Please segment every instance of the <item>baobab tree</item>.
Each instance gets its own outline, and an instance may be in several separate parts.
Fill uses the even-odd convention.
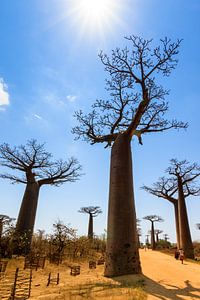
[[[163,236],[165,241],[167,242],[169,239],[169,238],[168,234],[164,234]]]
[[[173,204],[175,218],[176,230],[177,248],[180,249],[180,231],[179,226],[178,207],[178,199],[174,197],[177,191],[177,185],[175,181],[171,178],[169,178],[161,177],[157,182],[153,184],[153,187],[143,186],[142,189],[160,198],[162,198],[168,200],[169,202]]]
[[[174,205],[175,219],[176,227],[177,243],[177,247],[183,249],[187,258],[194,258],[194,253],[192,241],[190,231],[185,200],[188,196],[198,196],[200,193],[200,188],[196,184],[196,180],[200,174],[200,167],[196,163],[190,164],[186,160],[180,161],[176,159],[172,159],[170,162],[170,167],[166,171],[170,176],[169,178],[161,177],[158,182],[154,183],[152,187],[143,186],[142,188],[146,191],[160,198],[164,198]]]
[[[140,238],[142,234],[142,231],[140,223],[141,222],[140,219],[137,219],[136,222],[137,229],[138,243],[139,248],[140,246]]]
[[[147,234],[146,236],[145,234],[146,240],[145,241],[146,245],[147,245],[151,244],[149,242],[149,234]]]
[[[109,100],[96,100],[92,107],[91,112],[85,115],[82,111],[78,111],[74,114],[79,124],[72,131],[78,140],[80,138],[92,144],[101,143],[105,143],[105,148],[111,146],[110,184],[109,193],[108,229],[105,271],[104,275],[109,277],[127,274],[140,273],[141,271],[138,249],[135,207],[133,189],[132,163],[131,142],[135,136],[142,145],[142,136],[148,133],[165,131],[174,128],[186,128],[187,124],[175,120],[169,121],[163,117],[168,110],[168,104],[164,98],[168,93],[157,81],[161,75],[168,76],[177,64],[177,56],[181,41],[172,42],[168,37],[160,41],[160,45],[151,49],[152,40],[146,40],[135,36],[131,36],[126,38],[131,48],[118,49],[113,50],[111,57],[101,52],[99,56],[110,78],[106,80],[106,89],[109,94]]]
[[[164,221],[160,216],[154,215],[148,215],[150,216],[145,216],[143,219],[147,220],[151,222],[151,231],[150,229],[151,235],[151,246],[152,250],[155,250],[156,247],[155,238],[154,223],[156,222],[160,222]]]
[[[155,237],[156,243],[159,242],[159,234],[160,234],[164,231],[157,229],[154,230],[155,234]]]
[[[87,207],[81,207],[81,208],[78,212],[82,213],[86,213],[89,214],[89,218],[88,231],[88,238],[92,240],[93,238],[93,218],[98,216],[98,215],[103,212],[102,211],[100,207],[98,206],[91,206]]]
[[[28,144],[12,148],[6,143],[0,145],[0,165],[10,169],[13,171],[21,172],[22,176],[14,174],[0,174],[0,178],[8,179],[13,183],[24,183],[26,186],[21,206],[17,220],[16,229],[16,236],[17,238],[24,235],[26,236],[26,251],[29,248],[33,232],[37,207],[40,188],[44,185],[51,185],[58,186],[66,182],[73,182],[79,179],[81,167],[75,158],[71,158],[67,161],[59,160],[55,161],[51,161],[52,155],[44,150],[44,144],[39,144],[36,140],[32,139],[26,143]]]

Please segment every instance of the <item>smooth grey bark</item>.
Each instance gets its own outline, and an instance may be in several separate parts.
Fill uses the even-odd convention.
[[[177,248],[180,249],[180,231],[179,220],[178,205],[178,201],[174,201],[173,203],[174,207],[175,218],[176,234],[177,244]]]
[[[126,132],[122,134],[119,134],[112,147],[111,154],[110,180],[109,201],[108,224],[105,271],[104,275],[108,277],[118,276],[128,274],[133,274],[140,273],[141,269],[138,248],[138,242],[136,226],[136,217],[134,200],[132,166],[131,144],[131,138]]]
[[[0,220],[0,241],[1,241],[3,230],[3,222],[4,221]]]
[[[183,186],[182,181],[180,176],[178,174],[178,207],[179,217],[180,237],[180,249],[181,247],[184,251],[185,256],[188,258],[194,259],[194,250],[192,242],[191,236],[188,219],[184,193],[183,190]]]
[[[89,214],[89,218],[88,233],[88,237],[89,239],[93,239],[93,217],[91,213]]]
[[[32,235],[33,232],[36,214],[37,207],[39,194],[40,187],[37,181],[33,183],[28,183],[25,189],[25,192],[22,201],[17,221],[16,227],[16,231],[20,232],[19,233],[27,232],[29,231]]]
[[[32,236],[34,228],[36,214],[39,195],[40,186],[39,186],[38,182],[30,182],[32,183],[27,183],[22,201],[17,221],[16,226],[15,233],[14,237],[13,252],[17,252],[18,251],[17,246],[18,248],[18,240],[20,237],[25,238],[26,236],[25,244],[24,242],[24,247],[25,248],[21,249],[23,254],[24,251],[25,253],[29,252],[31,244]]]
[[[154,226],[154,222],[152,220],[151,223],[151,246],[152,250],[155,250],[156,247],[155,240]]]
[[[175,222],[176,232],[177,248],[180,249],[180,232],[179,217],[179,203],[178,205],[179,200],[177,199],[175,199],[171,197],[166,197],[165,199],[169,201],[169,202],[173,204],[174,208],[174,209]]]
[[[156,232],[155,237],[156,237],[156,241],[158,244],[159,240],[159,233]]]

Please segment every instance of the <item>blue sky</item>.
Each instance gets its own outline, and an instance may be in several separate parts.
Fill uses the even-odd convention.
[[[147,214],[158,214],[166,220],[157,227],[168,234],[171,240],[175,242],[174,214],[172,206],[164,200],[155,198],[140,190],[142,184],[150,185],[162,176],[171,158],[186,159],[192,162],[199,162],[200,135],[199,114],[200,107],[199,96],[199,74],[200,58],[199,54],[200,42],[199,36],[200,24],[200,0],[185,1],[133,0],[113,0],[111,11],[105,13],[98,25],[94,19],[88,20],[78,5],[85,0],[2,0],[0,6],[0,122],[1,126],[0,143],[7,142],[13,145],[25,144],[29,138],[35,138],[40,142],[46,142],[46,149],[53,153],[54,157],[66,159],[71,156],[77,157],[83,166],[84,175],[79,182],[64,185],[59,188],[48,186],[41,189],[35,229],[45,229],[50,233],[53,222],[58,218],[78,229],[79,234],[87,234],[87,216],[77,213],[80,206],[97,205],[102,208],[103,214],[96,218],[94,227],[95,233],[100,234],[106,229],[107,215],[109,171],[109,162],[110,150],[98,145],[92,146],[80,141],[75,141],[70,129],[76,124],[72,114],[79,109],[87,110],[96,98],[106,97],[104,85],[106,75],[98,58],[98,53],[101,49],[108,53],[116,47],[125,45],[124,36],[132,34],[139,35],[145,38],[154,38],[155,42],[166,36],[175,39],[183,37],[178,66],[171,76],[164,81],[165,87],[171,91],[168,98],[170,110],[169,117],[173,117],[190,123],[187,131],[172,131],[165,133],[145,136],[141,147],[137,141],[133,141],[133,165],[135,196],[137,215],[140,219]],[[24,185],[13,185],[0,179],[0,212],[16,218],[24,190]],[[195,228],[195,224],[200,222],[200,197],[186,199],[193,240],[200,239],[200,232]],[[149,222],[142,220],[143,239],[149,228]]]

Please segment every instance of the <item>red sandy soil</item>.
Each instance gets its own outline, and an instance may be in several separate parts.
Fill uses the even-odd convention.
[[[103,265],[99,266],[95,269],[90,270],[87,263],[81,263],[81,274],[75,277],[70,275],[70,270],[66,261],[61,266],[55,266],[47,262],[44,270],[33,271],[33,280],[30,300],[65,300],[94,299],[134,300],[163,300],[200,299],[200,264],[185,261],[182,265],[180,260],[175,260],[173,256],[150,250],[140,250],[140,253],[143,275],[131,275],[118,277],[110,279],[103,276]],[[49,272],[55,277],[58,271],[60,274],[60,281],[59,285],[53,284],[46,286]],[[9,263],[8,272],[14,270],[17,266],[23,269],[23,258],[21,258]]]
[[[170,299],[174,300],[187,299],[200,299],[200,264],[193,263],[188,261],[184,261],[181,265],[181,261],[175,259],[171,256],[156,251],[148,250],[141,250],[140,254],[142,266],[142,270],[145,277],[145,290],[148,294],[148,300],[161,299]]]

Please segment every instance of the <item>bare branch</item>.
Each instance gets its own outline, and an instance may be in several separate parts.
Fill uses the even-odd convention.
[[[44,144],[38,144],[36,140],[29,140],[26,145],[22,145],[18,147],[10,148],[9,144],[4,144],[0,146],[1,165],[10,169],[23,172],[23,176],[17,176],[14,174],[0,174],[0,178],[9,179],[13,183],[22,183],[35,182],[38,180],[39,185],[48,184],[56,185],[57,186],[65,182],[73,182],[79,179],[81,175],[80,173],[81,167],[77,160],[74,158],[72,158],[67,161],[60,160],[56,161],[52,161],[49,159],[53,156],[50,153],[44,150]]]
[[[145,220],[147,220],[153,223],[156,222],[162,222],[165,220],[161,219],[163,218],[157,215],[149,215],[142,218]]]
[[[79,211],[78,212],[82,213],[86,213],[91,215],[93,217],[99,216],[97,215],[103,212],[102,211],[100,207],[98,206],[90,206],[88,207],[81,207]]]
[[[170,161],[171,165],[167,168],[166,173],[172,176],[169,178],[162,177],[155,183],[154,183],[152,187],[144,186],[141,188],[150,193],[158,197],[163,198],[169,201],[174,204],[178,201],[178,177],[181,179],[184,196],[185,198],[191,196],[200,196],[200,188],[196,184],[196,180],[200,175],[200,167],[196,163],[190,164],[187,160],[179,161],[176,159],[171,159]]]
[[[90,113],[85,114],[81,111],[75,113],[75,117],[79,124],[71,130],[77,139],[82,139],[92,144],[99,143],[106,143],[106,146],[111,146],[119,134],[125,132],[131,137],[135,135],[138,139],[140,144],[142,144],[142,135],[148,133],[165,131],[171,129],[187,128],[187,123],[176,121],[178,120],[168,120],[163,117],[168,110],[168,104],[165,99],[169,92],[156,83],[158,73],[168,76],[177,64],[177,55],[179,51],[181,40],[174,42],[166,38],[160,41],[161,46],[152,47],[152,40],[146,40],[135,36],[131,36],[126,38],[130,45],[130,48],[126,47],[123,49],[118,49],[113,50],[110,57],[102,52],[99,55],[100,59],[104,66],[106,71],[110,77],[106,82],[106,89],[109,94],[109,100],[96,100]]]

